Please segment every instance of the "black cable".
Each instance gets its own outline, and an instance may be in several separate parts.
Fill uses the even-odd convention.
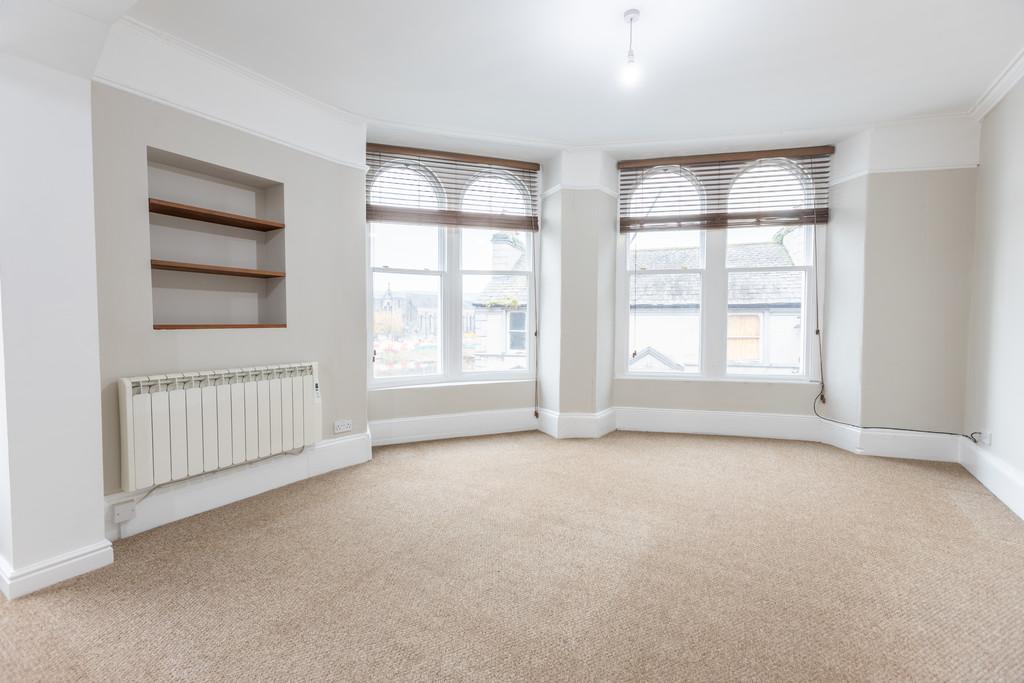
[[[973,432],[969,434],[931,430],[883,426],[863,426],[854,424],[823,416],[818,411],[818,402],[823,393],[824,384],[822,383],[822,390],[815,398],[812,404],[812,408],[815,416],[822,420],[841,425],[864,430],[883,430],[932,434],[942,435],[959,436],[968,439],[974,443],[978,443],[976,436],[981,434],[981,432]]]
[[[533,350],[534,378],[534,417],[539,419],[541,406],[539,376],[539,357],[540,353],[539,340],[540,305],[539,286],[539,273],[541,265],[541,247],[540,234],[539,230],[531,236],[531,244],[533,248],[532,278],[533,284],[533,296],[534,340]],[[538,214],[541,212],[538,205]],[[540,221],[538,215],[538,226]]]
[[[163,488],[186,481],[191,481],[206,475],[218,473],[259,462],[264,462],[285,455],[298,455],[305,451],[306,446],[304,444],[301,448],[284,451],[277,453],[255,460],[249,460],[238,463],[234,463],[228,466],[190,476],[185,478],[161,483],[155,485],[150,488],[139,498],[134,500],[135,505],[138,505],[156,491]]]

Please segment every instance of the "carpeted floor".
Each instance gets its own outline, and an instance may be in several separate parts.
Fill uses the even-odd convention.
[[[374,461],[278,490],[118,542],[113,566],[0,607],[0,679],[7,681],[270,681],[404,679],[537,680],[1024,680],[1024,524],[958,466],[856,456],[814,443],[614,432],[601,440],[553,440],[537,432],[376,449]]]

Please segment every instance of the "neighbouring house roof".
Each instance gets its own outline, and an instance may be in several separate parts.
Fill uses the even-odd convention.
[[[678,363],[663,353],[652,347],[647,346],[630,359],[629,363],[631,369],[636,369],[641,370],[652,365],[652,363],[664,368],[679,371],[685,371],[685,365]]]
[[[488,283],[472,303],[476,307],[499,308],[516,308],[526,306],[529,298],[528,271],[524,271],[522,275],[493,275]],[[525,267],[526,255],[523,245],[518,240],[509,244],[521,253],[512,269],[519,269]]]
[[[524,271],[523,275],[498,275],[492,276],[489,282],[473,301],[473,305],[477,307],[504,308],[515,308],[527,305],[528,301],[528,282],[529,274]]]
[[[729,305],[760,307],[793,305],[801,300],[803,291],[803,274],[798,272],[751,273],[734,273],[729,276]],[[649,308],[695,307],[700,304],[700,276],[696,274],[648,274],[631,280],[629,294],[634,306]],[[793,262],[785,246],[777,242],[737,244],[730,247],[729,267],[769,267],[792,266]],[[699,247],[635,250],[635,266],[638,271],[692,267],[699,267]]]

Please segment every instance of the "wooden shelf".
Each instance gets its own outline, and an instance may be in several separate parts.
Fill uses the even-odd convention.
[[[285,223],[241,215],[172,202],[150,197],[149,202],[149,212],[165,215],[265,232],[284,229]]]
[[[281,329],[286,328],[286,324],[215,324],[153,324],[154,330],[205,330],[228,329]]]
[[[286,276],[284,272],[213,265],[160,260],[155,259],[150,261],[152,269],[157,270],[177,271],[184,272],[254,278],[282,278]]]

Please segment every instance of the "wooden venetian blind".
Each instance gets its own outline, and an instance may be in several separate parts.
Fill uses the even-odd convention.
[[[375,144],[367,144],[366,209],[367,221],[531,231],[538,230],[538,164],[494,158]]]
[[[717,228],[825,224],[829,218],[829,176],[833,146],[816,147],[625,161],[619,162],[619,225],[622,232],[668,229],[712,229]]]

